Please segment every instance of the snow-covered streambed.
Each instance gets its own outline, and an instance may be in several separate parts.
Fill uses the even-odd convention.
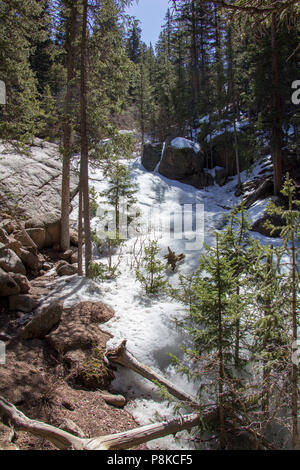
[[[191,394],[196,394],[195,386],[175,372],[170,363],[169,352],[181,356],[180,346],[187,340],[175,326],[174,317],[180,318],[184,313],[184,306],[167,298],[152,298],[146,295],[135,277],[135,270],[132,266],[133,260],[132,250],[136,238],[125,241],[122,251],[119,269],[122,273],[114,280],[101,283],[102,300],[115,310],[115,315],[104,327],[114,335],[109,346],[117,345],[126,337],[128,349],[141,361],[159,371],[173,382],[181,386],[183,390]],[[158,210],[162,223],[167,224],[171,212],[180,213],[186,203],[185,211],[194,211],[193,219],[195,224],[195,207],[201,211],[203,204],[204,212],[204,224],[198,221],[198,231],[204,230],[204,241],[208,244],[214,243],[214,231],[223,227],[225,219],[224,214],[240,200],[233,195],[236,185],[235,177],[222,188],[216,185],[203,190],[198,190],[190,186],[169,180],[155,172],[147,172],[140,163],[140,158],[130,162],[132,180],[138,189],[137,200],[142,213],[142,227],[148,225],[149,209]],[[133,372],[120,368],[113,385],[117,391],[126,393],[131,400],[128,409],[140,424],[147,424],[154,420],[156,412],[165,417],[172,416],[172,410],[160,397],[154,386]],[[161,256],[167,253],[168,246],[177,253],[185,252],[186,258],[175,273],[168,271],[169,282],[176,286],[179,273],[192,272],[197,266],[200,253],[203,249],[201,239],[196,247],[191,244],[193,227],[189,227],[178,240],[168,231],[159,233],[156,225],[147,239],[157,239],[161,250]],[[187,440],[188,434],[181,433],[182,438],[175,441],[173,437],[159,439],[148,444],[151,449],[187,449],[195,446]],[[97,192],[105,190],[105,181],[100,170],[91,170],[91,184]],[[264,204],[260,207],[252,210],[255,217],[264,209]],[[262,165],[258,165],[254,168],[252,176],[259,173]],[[137,250],[145,236],[141,236],[136,245]],[[242,180],[246,180],[246,174],[242,173]],[[97,219],[93,219],[93,225],[97,224]],[[106,262],[106,258],[99,258],[102,262]],[[275,245],[279,241],[272,239]],[[115,254],[114,261],[119,256]],[[270,243],[271,239],[265,239]]]

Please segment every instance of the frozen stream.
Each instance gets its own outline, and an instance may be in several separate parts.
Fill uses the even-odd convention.
[[[131,251],[135,238],[126,241],[122,251],[120,267],[121,274],[115,280],[101,283],[102,300],[115,310],[115,315],[104,327],[114,335],[109,345],[118,345],[122,339],[127,338],[127,348],[141,361],[159,371],[165,376],[191,394],[196,394],[193,384],[187,383],[187,379],[175,373],[170,363],[168,352],[181,356],[180,346],[187,340],[175,327],[174,317],[180,318],[184,312],[183,306],[165,297],[158,300],[145,294],[135,277],[135,270],[131,268],[132,258]],[[132,179],[138,189],[137,200],[142,213],[142,226],[147,225],[149,209],[158,208],[161,219],[165,223],[169,218],[170,210],[180,213],[184,204],[204,204],[204,239],[207,244],[213,243],[215,230],[224,227],[224,214],[240,200],[233,195],[236,184],[235,178],[222,187],[216,185],[203,190],[198,190],[188,185],[167,179],[155,172],[147,172],[140,163],[140,158],[130,162]],[[130,400],[127,408],[140,424],[148,424],[155,419],[155,411],[166,418],[172,416],[172,409],[162,400],[152,384],[132,372],[119,368],[113,386],[117,391],[125,393]],[[162,255],[166,254],[168,246],[177,252],[184,252],[186,257],[175,273],[168,271],[169,281],[175,286],[179,273],[191,272],[197,267],[199,255],[202,250],[201,243],[198,249],[189,250],[188,240],[191,235],[190,231],[184,233],[182,239],[176,239],[167,232],[159,234],[155,229],[148,238],[158,240]],[[194,448],[186,439],[189,434],[181,433],[182,438],[175,441],[172,436],[149,442],[148,447],[156,449],[183,449]],[[97,192],[104,190],[105,183],[100,170],[91,170],[91,184]],[[259,204],[252,211],[251,217],[255,218],[265,208]],[[261,166],[257,165],[253,171],[254,175],[260,172]],[[242,173],[242,179],[245,180],[246,175]],[[106,262],[106,258],[100,259],[102,262]],[[94,226],[97,219],[93,219]],[[193,208],[188,206],[187,211]]]

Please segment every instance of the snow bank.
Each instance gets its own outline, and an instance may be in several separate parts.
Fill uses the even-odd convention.
[[[193,149],[195,153],[198,153],[200,151],[200,147],[198,143],[193,142],[185,138],[181,137],[175,137],[170,143],[171,147],[180,149],[185,148],[191,148]]]

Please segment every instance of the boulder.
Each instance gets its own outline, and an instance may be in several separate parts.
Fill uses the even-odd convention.
[[[63,260],[69,260],[71,257],[73,253],[74,252],[70,249],[68,250],[66,250],[61,256]]]
[[[23,263],[16,253],[2,244],[0,246],[0,267],[6,271],[7,272],[19,273],[25,275],[26,271],[25,267]]]
[[[58,275],[61,276],[68,276],[76,274],[78,271],[78,265],[76,264],[71,264],[73,265],[66,263],[68,264],[61,265],[57,270]]]
[[[37,306],[37,300],[33,297],[31,295],[25,294],[21,294],[17,295],[13,295],[9,297],[9,310],[14,311],[21,311],[25,313],[28,313],[33,311]]]
[[[21,249],[18,249],[18,254],[20,258],[25,265],[28,269],[34,272],[37,272],[39,268],[40,263],[39,259],[37,255],[23,248],[19,248]]]
[[[51,264],[47,262],[43,263],[42,267],[44,271],[50,271],[48,270],[52,269],[52,264]]]
[[[141,161],[145,169],[149,171],[154,171],[155,168],[159,162],[161,158],[162,151],[163,145],[162,143],[159,143],[155,144],[145,144],[143,149],[143,153]]]
[[[102,389],[108,386],[113,377],[111,370],[107,368],[104,359],[104,353],[107,341],[111,338],[111,334],[103,332],[99,327],[99,324],[106,322],[113,316],[114,312],[107,306],[101,302],[81,302],[75,306],[64,310],[57,328],[54,328],[45,338],[49,345],[62,355],[69,368],[69,374],[70,380],[73,380],[87,388],[92,389]]]
[[[11,249],[17,254],[19,249],[22,248],[22,244],[13,237],[11,235],[9,238],[9,241],[6,246]]]
[[[63,418],[63,419],[58,427],[63,430],[72,434],[78,437],[83,438],[85,437],[85,435],[81,428],[73,421],[67,418]]]
[[[25,339],[42,338],[46,336],[56,324],[58,324],[61,318],[63,311],[63,303],[54,301],[50,305],[45,307],[38,312],[36,316],[34,316],[30,322],[26,324],[26,325],[21,332],[20,336]]]
[[[69,263],[65,260],[59,260],[56,265],[56,270],[57,272],[59,268],[64,265],[66,265]]]
[[[19,287],[20,289],[20,294],[27,294],[30,290],[31,287],[29,282],[26,276],[20,274],[12,273],[11,272],[11,276]]]
[[[1,228],[5,230],[9,235],[13,233],[17,228],[17,224],[13,221],[10,219],[4,219],[4,220],[0,222],[0,224]]]
[[[221,186],[225,185],[225,184],[227,180],[228,175],[226,169],[222,167],[216,167],[215,170],[215,180],[218,185]]]
[[[6,230],[0,227],[0,242],[6,245],[8,244],[10,240],[8,236],[8,233],[5,231]]]
[[[77,247],[78,247],[78,232],[74,229],[70,229],[70,240],[71,244]]]
[[[191,148],[174,148],[170,145],[166,147],[166,148],[158,170],[160,174],[170,179],[178,180],[184,182],[187,178],[192,176],[196,174],[201,174],[204,166],[204,158],[201,152],[196,152]]]
[[[6,272],[1,268],[0,269],[0,296],[6,296],[15,295],[20,293],[20,287],[10,274]]]
[[[105,339],[109,338],[110,334],[104,334],[98,327],[99,324],[106,322],[114,316],[114,311],[110,308],[101,302],[88,302],[80,302],[75,308],[63,309],[58,326],[46,336],[46,340],[56,351],[64,353],[73,350],[84,350],[92,348],[96,344],[104,347],[106,343],[103,342],[103,334]]]
[[[43,249],[45,247],[46,233],[45,229],[41,227],[37,227],[35,228],[28,228],[26,231],[27,233],[37,246],[39,249]],[[15,235],[16,240],[20,241],[23,246],[28,247],[26,246],[31,246],[28,240],[22,231],[18,231]]]
[[[78,262],[78,252],[73,252],[73,253],[70,260],[71,264],[77,264]]]
[[[101,397],[107,404],[115,406],[120,408],[125,406],[126,402],[126,401],[125,397],[119,394],[117,395],[109,393],[109,392],[104,391],[99,393]]]
[[[273,225],[281,227],[282,223],[282,219],[278,216],[270,216],[266,214],[264,214],[264,215],[255,221],[252,225],[250,229],[252,231],[254,231],[268,237],[279,237],[280,235],[280,229],[276,229],[274,232],[269,228],[265,226],[266,222],[268,221],[272,223]]]
[[[44,247],[51,247],[56,244],[60,243],[61,223],[60,219],[60,215],[56,213],[49,213],[42,216],[26,221],[25,226],[26,230],[31,229],[43,229],[45,234],[44,243]],[[40,235],[41,239],[42,237],[41,233]]]

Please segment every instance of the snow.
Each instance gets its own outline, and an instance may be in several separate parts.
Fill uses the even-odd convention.
[[[116,315],[102,327],[114,335],[108,346],[116,346],[126,337],[128,350],[140,361],[153,368],[192,395],[197,393],[197,387],[175,372],[168,353],[172,353],[182,358],[181,344],[187,344],[188,338],[183,332],[177,329],[174,320],[182,318],[185,314],[183,305],[166,297],[157,297],[146,296],[135,276],[133,251],[135,242],[138,248],[151,239],[157,239],[162,259],[167,250],[168,246],[177,253],[185,252],[186,258],[175,272],[167,271],[167,278],[172,285],[177,286],[179,273],[185,274],[190,273],[197,268],[199,257],[203,250],[202,233],[204,242],[210,245],[214,243],[216,230],[220,230],[226,222],[225,214],[241,201],[234,194],[237,182],[236,176],[222,187],[216,185],[200,190],[188,185],[168,179],[156,172],[147,172],[142,165],[140,158],[133,160],[123,160],[130,168],[132,181],[138,190],[137,197],[137,205],[141,212],[141,237],[126,240],[121,255],[117,253],[113,255],[113,262],[117,262],[119,256],[121,274],[114,280],[102,282],[97,290],[94,283],[84,285],[72,278],[68,281],[62,278],[55,291],[58,298],[64,282],[68,282],[67,287],[71,295],[67,298],[69,303],[79,299],[100,299],[114,309]],[[126,395],[129,400],[127,409],[141,425],[148,424],[155,419],[155,413],[164,418],[169,418],[172,414],[172,407],[162,400],[155,386],[133,372],[119,367],[113,385],[115,390]],[[193,247],[194,227],[187,227],[182,235],[167,230],[170,220],[170,210],[180,218],[184,204],[190,204],[184,208],[196,223],[196,207],[201,211],[204,207],[203,227],[200,219],[198,229],[200,240]],[[171,436],[148,442],[148,447],[154,449],[191,449],[195,447],[188,439],[188,433],[182,432],[183,439],[176,440]],[[91,172],[90,182],[97,192],[102,191],[106,188],[106,182],[100,170],[93,168]],[[259,201],[248,211],[253,221],[263,213],[267,202]],[[255,165],[251,173],[251,177],[256,177],[262,169],[270,165],[270,156],[263,161]],[[172,140],[172,145],[184,145],[194,149],[194,143],[186,139],[180,138]],[[273,240],[254,233],[255,238],[273,243]],[[243,171],[240,176],[243,183],[249,176]],[[92,226],[97,227],[98,219],[93,219]],[[97,261],[106,262],[106,258],[99,256]]]
[[[191,148],[193,149],[195,153],[198,153],[200,151],[200,147],[198,143],[192,141],[182,137],[175,137],[170,143],[171,147],[180,149],[185,148]]]
[[[158,171],[158,169],[163,158],[166,144],[166,142],[164,142],[162,147],[161,156],[159,161],[156,166],[154,170],[154,173],[157,173]]]

